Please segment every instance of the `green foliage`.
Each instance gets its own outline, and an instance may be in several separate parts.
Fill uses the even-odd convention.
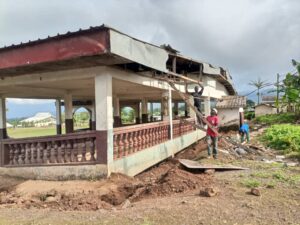
[[[135,113],[134,109],[133,109],[130,107],[125,107],[123,108],[122,108],[121,112],[121,116],[122,124],[131,124],[135,123]]]
[[[300,65],[298,62],[294,61],[293,60],[293,64],[296,68],[297,69],[297,73],[294,74],[288,73],[283,81],[284,85],[284,94],[282,98],[282,103],[289,106],[294,106],[297,115],[300,115]]]
[[[284,113],[280,114],[275,114],[265,115],[259,116],[254,119],[254,122],[259,123],[264,123],[269,125],[273,124],[288,123],[294,123],[296,121],[296,117],[295,114],[291,113]]]
[[[243,181],[242,184],[247,187],[249,188],[253,188],[261,186],[261,185],[260,181],[253,179],[247,179]]]
[[[262,139],[266,144],[272,148],[279,150],[283,150],[284,153],[295,152],[296,152],[300,153],[300,126],[288,124],[282,124],[280,125],[274,125],[267,129],[264,133]]]
[[[255,115],[255,112],[247,111],[249,112],[245,112],[244,115],[245,119],[250,120],[254,119]]]
[[[246,104],[247,108],[251,108],[255,106],[255,102],[253,100],[249,99],[247,99]]]

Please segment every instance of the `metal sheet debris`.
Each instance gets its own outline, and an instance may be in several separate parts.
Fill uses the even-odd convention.
[[[206,164],[202,164],[196,161],[189,160],[185,159],[179,159],[179,162],[184,166],[189,169],[196,169],[205,170],[209,169],[220,170],[246,170],[250,168],[239,167],[230,165],[220,165]]]

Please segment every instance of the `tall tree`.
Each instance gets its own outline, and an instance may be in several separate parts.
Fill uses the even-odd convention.
[[[294,67],[296,67],[297,72],[293,74],[292,73],[288,73],[283,81],[284,85],[284,90],[285,92],[283,98],[282,97],[283,103],[286,103],[289,107],[293,105],[295,109],[296,115],[298,115],[300,118],[300,63],[294,60],[292,60],[292,63]]]
[[[255,81],[252,81],[248,84],[257,88],[257,94],[258,100],[257,98],[258,105],[260,102],[260,90],[267,84],[266,81],[261,80],[261,78],[259,78]]]

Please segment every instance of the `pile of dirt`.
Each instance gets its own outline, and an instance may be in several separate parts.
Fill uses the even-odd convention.
[[[134,177],[129,177],[118,173],[112,174],[107,180],[93,181],[35,181],[29,180],[19,184],[10,180],[16,186],[11,189],[7,187],[0,193],[0,207],[14,207],[14,206],[26,208],[51,208],[61,210],[89,210],[108,209],[124,207],[129,202],[135,202],[147,198],[154,198],[195,191],[197,192],[202,188],[208,187],[213,183],[213,179],[212,175],[206,174],[194,174],[184,170],[176,158],[195,159],[199,153],[206,149],[206,142],[203,140],[179,154],[174,158],[163,162]],[[6,183],[3,179],[1,183]]]

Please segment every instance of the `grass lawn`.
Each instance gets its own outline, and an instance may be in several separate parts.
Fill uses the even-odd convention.
[[[56,127],[30,127],[26,128],[10,128],[7,130],[8,134],[9,137],[13,138],[17,138],[34,137],[42,136],[55,135],[56,133]]]

